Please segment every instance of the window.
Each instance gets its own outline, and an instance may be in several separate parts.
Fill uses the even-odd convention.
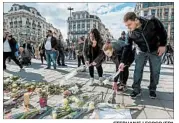
[[[90,24],[88,22],[87,27],[88,28],[90,28]]]
[[[80,28],[80,23],[78,23],[77,28]]]
[[[74,24],[73,27],[73,29],[76,29],[76,24]]]
[[[96,24],[93,24],[93,28],[96,28]]]
[[[85,28],[85,23],[83,23],[82,26],[82,28]]]
[[[149,3],[148,2],[144,2],[143,4],[143,8],[148,8],[149,7]]]
[[[155,16],[155,14],[156,10],[154,9],[151,10],[151,15]]]
[[[15,7],[15,11],[17,11],[17,7]]]
[[[164,18],[167,19],[169,14],[169,8],[165,8],[164,11]]]
[[[150,2],[149,5],[151,7],[159,6],[159,2]]]
[[[144,11],[144,16],[147,16],[149,11],[147,10],[148,11]]]
[[[78,14],[78,19],[80,19],[80,14]]]
[[[83,13],[82,18],[85,18],[85,14],[84,15]]]

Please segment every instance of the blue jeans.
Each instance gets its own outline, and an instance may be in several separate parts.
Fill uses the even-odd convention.
[[[156,91],[157,85],[159,83],[159,79],[161,67],[161,56],[158,56],[157,51],[150,53],[148,53],[142,52],[138,50],[139,51],[138,53],[136,49],[135,61],[135,65],[134,78],[134,82],[132,86],[132,87],[136,93],[139,93],[141,89],[141,83],[143,74],[143,70],[145,65],[146,58],[147,59],[149,60],[150,70],[150,81],[149,90],[152,91]]]
[[[55,67],[56,69],[56,64],[57,52],[56,51],[46,50],[46,54],[47,64],[50,69],[51,65],[51,61],[52,61],[54,69]]]

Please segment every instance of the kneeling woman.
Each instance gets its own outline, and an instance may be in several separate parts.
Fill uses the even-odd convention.
[[[116,73],[119,69],[118,70],[120,63],[120,62],[122,55],[123,50],[125,45],[125,42],[123,41],[116,42],[110,43],[112,42],[108,41],[103,45],[103,50],[102,48],[104,55],[103,53],[103,57],[102,55],[97,58],[100,61],[102,59],[106,56],[110,57],[113,62],[115,63],[116,67]],[[131,50],[128,54],[128,60],[124,61],[126,62],[124,70],[120,72],[120,76],[119,74],[118,76],[114,78],[113,87],[113,88],[116,92],[118,88],[117,83],[117,82],[120,77],[119,83],[120,81],[119,86],[119,90],[121,91],[125,91],[127,89],[126,86],[129,74],[129,67],[133,62],[134,61],[135,49]],[[95,65],[99,63],[98,62],[94,62],[91,64]]]

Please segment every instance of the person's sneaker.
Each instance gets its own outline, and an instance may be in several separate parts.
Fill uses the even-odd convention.
[[[136,97],[141,95],[141,92],[137,93],[134,91],[130,94],[131,98],[136,98]]]
[[[125,92],[127,90],[127,86],[125,85],[120,85],[119,87],[119,91],[121,91]]]
[[[152,99],[154,99],[158,96],[156,96],[156,92],[154,91],[150,91],[149,97]]]
[[[89,82],[91,87],[94,83],[94,78],[90,78],[90,81]]]
[[[99,85],[103,85],[103,77],[99,77]]]
[[[58,64],[58,66],[61,66],[61,64]]]
[[[45,69],[50,69],[50,67],[46,67]]]
[[[66,66],[68,65],[62,64],[62,66]]]

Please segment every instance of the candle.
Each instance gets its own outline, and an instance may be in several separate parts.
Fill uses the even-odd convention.
[[[29,103],[29,93],[25,93],[24,96],[24,103],[25,109],[26,107],[28,111]]]

